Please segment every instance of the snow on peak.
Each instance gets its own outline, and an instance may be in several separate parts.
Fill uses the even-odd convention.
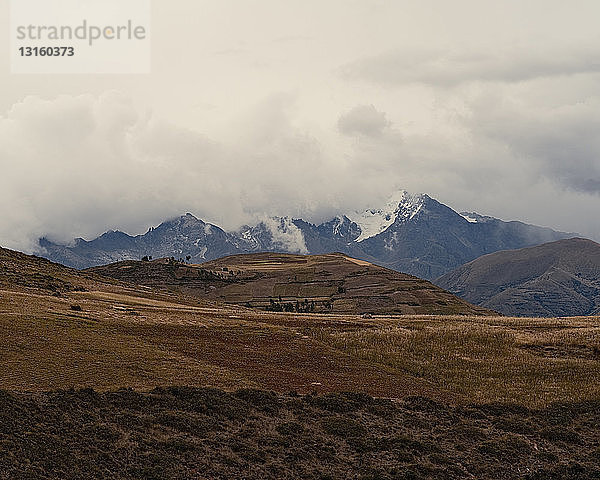
[[[470,223],[477,223],[478,221],[476,217],[472,216],[473,215],[467,212],[460,213],[460,215]]]
[[[459,214],[469,222],[472,223],[484,223],[496,220],[494,217],[487,216],[478,214],[479,213],[473,212],[462,212]]]
[[[386,231],[398,218],[404,220],[410,220],[418,214],[422,207],[426,195],[422,194],[412,195],[402,189],[391,196],[383,207],[376,209],[368,209],[362,212],[354,212],[347,216],[359,226],[361,230],[361,235],[356,239],[357,243]]]
[[[333,225],[332,230],[334,235],[340,235],[340,228],[343,227],[347,219],[346,215],[340,216],[339,215],[334,218],[335,223]]]

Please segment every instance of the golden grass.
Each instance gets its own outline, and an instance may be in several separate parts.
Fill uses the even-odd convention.
[[[360,328],[352,331],[343,331],[325,327],[314,331],[313,335],[321,341],[353,356],[377,363],[431,382],[440,389],[446,390],[474,402],[511,402],[532,405],[544,405],[554,401],[576,401],[600,398],[600,323],[597,318],[561,319],[545,319],[461,317],[414,317],[390,322],[385,326]]]
[[[144,390],[158,385],[181,384],[227,388],[252,386],[280,391],[359,391],[378,396],[393,397],[420,394],[456,402],[510,402],[540,406],[556,401],[575,401],[600,398],[600,318],[541,319],[467,316],[407,316],[364,318],[355,315],[287,314],[259,312],[237,307],[187,301],[176,296],[115,288],[110,291],[71,292],[60,297],[28,291],[0,291],[0,388],[35,391],[74,387],[92,387],[102,390],[128,386]],[[70,309],[73,303],[82,306],[81,312]]]

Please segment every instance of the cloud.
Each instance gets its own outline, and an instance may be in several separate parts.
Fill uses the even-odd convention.
[[[294,225],[289,217],[279,219],[269,218],[264,218],[262,221],[271,234],[273,242],[273,244],[282,249],[293,253],[308,254],[308,250],[306,246],[304,237],[301,230],[295,225]]]
[[[335,207],[338,199],[356,183],[338,162],[327,162],[318,140],[305,129],[294,126],[292,119],[294,98],[288,95],[274,95],[266,98],[232,124],[232,131],[226,143],[210,139],[200,133],[165,122],[150,114],[140,114],[128,98],[115,91],[101,95],[61,96],[51,100],[29,97],[14,105],[0,120],[0,155],[3,171],[0,181],[0,245],[34,252],[39,237],[46,236],[57,241],[69,241],[78,236],[92,238],[110,228],[138,234],[167,218],[190,211],[199,217],[230,229],[266,216],[285,215],[308,218],[326,217]],[[290,238],[302,249],[300,239],[293,237],[293,228],[280,241]],[[331,183],[336,175],[345,180]]]
[[[439,87],[451,87],[470,82],[502,82],[511,83],[527,81],[546,77],[567,76],[582,74],[596,74],[600,72],[600,49],[595,46],[587,48],[578,47],[540,48],[533,49],[528,48],[500,49],[492,51],[464,50],[456,51],[400,49],[362,58],[339,67],[339,73],[345,80],[361,80],[387,86],[414,84],[422,84]]]
[[[587,194],[600,195],[600,139],[598,135],[600,128],[600,98],[589,98],[573,103],[555,106],[547,105],[536,106],[520,102],[503,100],[496,97],[491,97],[475,103],[468,123],[472,131],[480,138],[487,138],[508,148],[513,156],[534,170],[537,176],[545,177],[560,187]]]
[[[374,137],[379,136],[392,124],[387,119],[385,113],[379,111],[372,105],[360,105],[355,107],[341,116],[338,121],[338,129],[345,135],[352,136],[356,135],[361,136],[370,136]]]
[[[283,93],[269,96],[231,123],[231,132],[222,141],[164,121],[151,114],[138,112],[128,97],[112,91],[102,95],[63,96],[48,100],[29,96],[0,117],[0,245],[33,252],[40,236],[66,242],[76,237],[92,238],[111,228],[138,234],[166,219],[188,212],[228,230],[277,215],[317,222],[359,209],[379,206],[395,188],[428,193],[454,208],[548,225],[600,238],[596,212],[600,207],[600,145],[595,133],[600,130],[600,101],[589,92],[549,103],[552,85],[536,99],[533,88],[487,89],[469,97],[461,96],[461,113],[446,117],[442,113],[453,108],[457,100],[454,96],[439,100],[440,121],[426,130],[406,132],[391,128],[387,114],[366,103],[340,115],[338,128],[327,132],[295,122],[297,97]],[[287,225],[270,225],[275,240],[301,253],[307,248],[297,228]]]
[[[372,141],[356,143],[350,156],[353,167],[367,178],[378,178],[383,189],[392,182],[414,192],[426,192],[458,210],[474,210],[509,220],[515,219],[579,233],[600,240],[600,226],[596,212],[600,207],[600,140],[597,134],[600,129],[600,101],[595,80],[585,81],[580,78],[538,79],[531,84],[490,86],[471,90],[445,91],[436,97],[436,121],[425,131],[400,134],[392,130]],[[376,192],[370,192],[371,198],[376,198]]]

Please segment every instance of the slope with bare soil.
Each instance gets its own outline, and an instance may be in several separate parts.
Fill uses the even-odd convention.
[[[169,292],[159,292],[88,273],[83,273],[37,258],[2,249],[0,258],[2,262],[0,301],[0,388],[22,391],[43,391],[56,388],[91,387],[103,390],[122,387],[147,388],[173,383],[228,388],[243,386],[259,386],[278,390],[331,391],[354,390],[381,396],[400,396],[408,393],[433,394],[434,390],[426,381],[396,372],[354,357],[315,340],[302,329],[314,323],[329,321],[313,314],[300,327],[288,315],[257,312],[242,308],[207,302]],[[362,319],[340,319],[344,326]]]
[[[599,476],[600,322],[597,317],[559,319],[453,315],[372,316],[268,312],[204,301],[179,293],[160,291],[62,267],[37,258],[0,249],[0,479],[141,478],[448,478],[591,479]],[[241,277],[280,268],[270,263],[248,267],[238,260],[226,267]]]
[[[559,319],[517,319],[483,316],[376,316],[369,318],[353,315],[268,312],[202,301],[179,293],[154,290],[72,270],[37,258],[2,250],[2,290],[0,294],[0,388],[21,391],[43,391],[60,388],[87,387],[108,390],[123,386],[145,389],[176,383],[194,386],[212,386],[221,388],[256,387],[279,391],[318,392],[355,391],[378,396],[399,398],[416,394],[453,402],[512,402],[543,406],[554,401],[579,401],[600,398],[600,325],[597,318]],[[229,267],[243,272],[242,257]]]

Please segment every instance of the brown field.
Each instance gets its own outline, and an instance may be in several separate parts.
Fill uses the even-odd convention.
[[[0,291],[0,388],[19,391],[44,391],[61,388],[92,387],[103,391],[126,386],[144,390],[171,383],[226,388],[253,387],[278,391],[319,392],[354,391],[392,398],[418,394],[456,403],[501,401],[540,406],[556,401],[577,401],[600,398],[600,322],[599,318],[539,319],[469,316],[380,316],[365,319],[359,316],[259,312],[247,309],[206,304],[182,304],[179,296],[143,297],[128,293],[95,290],[66,293],[57,298],[37,291]],[[81,306],[81,311],[71,310],[71,305]]]
[[[100,393],[89,390],[71,390],[37,394],[17,394],[0,391],[0,479],[58,479],[62,480],[101,479],[283,479],[431,480],[444,479],[595,480],[600,477],[600,402],[561,404],[541,409],[504,405],[451,406],[422,397],[408,397],[398,402],[354,393],[300,396],[247,389],[231,392],[183,387],[166,387],[142,393],[126,389]]]
[[[497,317],[439,317],[423,316],[362,318],[358,316],[268,313],[221,306],[182,304],[175,298],[146,297],[96,290],[66,293],[60,297],[2,290],[0,296],[0,479],[78,479],[82,478],[207,479],[330,479],[345,478],[370,479],[521,479],[592,480],[600,476],[600,379],[598,318],[556,319],[516,319]]]

